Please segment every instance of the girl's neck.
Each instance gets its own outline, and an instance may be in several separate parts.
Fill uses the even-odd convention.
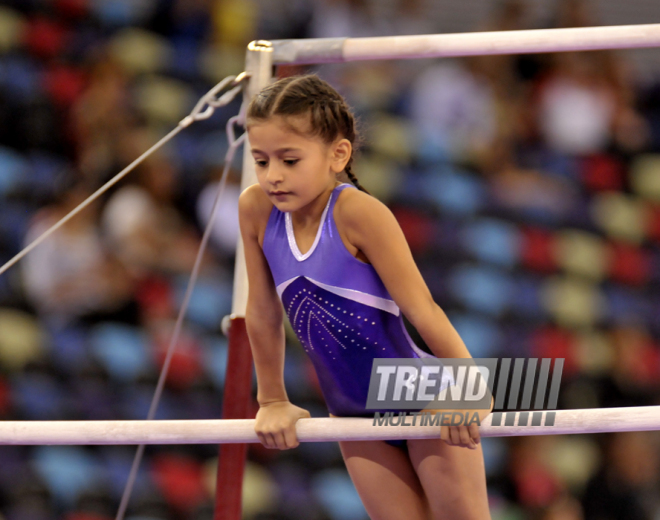
[[[324,210],[335,188],[343,183],[339,181],[335,181],[335,183],[328,189],[323,192],[315,199],[306,206],[296,211],[291,212],[291,220],[293,225],[299,229],[317,225],[320,220]]]

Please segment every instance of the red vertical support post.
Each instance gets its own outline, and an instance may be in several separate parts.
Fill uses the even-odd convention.
[[[249,417],[251,398],[252,356],[244,318],[232,318],[230,324],[227,369],[224,388],[223,405],[223,419],[243,419]],[[242,444],[222,444],[220,447],[217,477],[214,520],[241,520],[242,488],[244,470],[248,444]]]
[[[237,247],[231,320],[228,333],[229,339],[229,349],[223,401],[223,419],[241,419],[248,418],[251,401],[252,357],[245,322],[248,288],[243,246],[240,237]],[[247,444],[223,444],[220,448],[216,490],[216,498],[214,520],[240,520],[242,513],[242,486],[247,448]],[[268,85],[272,77],[272,45],[266,41],[255,41],[248,45],[245,71],[249,76],[244,89],[244,103],[248,102],[263,88]],[[249,144],[246,139],[244,146],[241,191],[257,182]]]

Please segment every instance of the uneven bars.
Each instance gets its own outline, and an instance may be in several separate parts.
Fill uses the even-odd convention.
[[[61,445],[214,444],[259,442],[254,430],[254,419],[235,420],[172,420],[136,421],[0,421],[0,445]],[[554,426],[491,426],[492,414],[485,419],[480,429],[482,437],[573,434],[660,430],[660,406],[547,411],[542,414],[555,412]],[[377,426],[372,418],[314,418],[300,420],[297,424],[297,432],[300,442],[321,442],[345,440],[377,440],[439,438],[440,426]],[[520,412],[516,412],[514,425],[518,423]]]
[[[660,47],[660,24],[643,24],[639,25],[505,31],[360,38],[333,38],[282,40],[273,40],[273,64],[313,64],[371,60],[470,56],[483,55],[561,52],[612,49]]]

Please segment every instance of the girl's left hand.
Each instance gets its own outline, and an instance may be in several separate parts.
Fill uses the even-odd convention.
[[[476,449],[480,441],[479,427],[475,422],[467,426],[466,425],[456,426],[441,426],[441,439],[451,446],[465,447],[471,449]]]
[[[476,421],[468,425],[452,426],[441,426],[441,439],[449,445],[454,446],[463,447],[475,450],[480,442],[479,426]],[[476,411],[479,417],[479,423],[480,425],[492,410],[495,402],[491,396],[491,402],[490,409],[478,410],[452,410],[447,412],[461,412],[465,418],[467,416],[473,417]]]

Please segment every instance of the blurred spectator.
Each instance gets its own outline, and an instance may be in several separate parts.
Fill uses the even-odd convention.
[[[359,37],[377,36],[382,34],[382,20],[375,15],[373,5],[368,0],[315,0],[313,4],[313,11],[311,23],[311,37],[318,38]]]
[[[98,204],[93,203],[74,218],[27,256],[23,264],[23,274],[26,291],[31,302],[43,316],[47,320],[62,324],[80,318],[116,314],[131,303],[132,286],[130,277],[113,256],[109,254],[102,241],[97,223]],[[90,195],[85,183],[77,182],[62,191],[55,203],[42,209],[34,218],[26,236],[26,245],[32,242],[76,207]]]
[[[73,125],[76,145],[77,166],[86,178],[94,182],[104,181],[117,171],[117,146],[122,134],[130,128],[132,121],[131,105],[128,80],[124,71],[109,58],[102,57],[92,65],[89,84],[73,108]]]
[[[198,237],[190,225],[186,223],[174,205],[177,194],[177,175],[174,165],[161,154],[154,154],[142,163],[134,173],[136,177],[135,181],[128,182],[116,191],[107,202],[102,215],[103,228],[108,237],[109,242],[128,271],[137,277],[143,277],[152,272],[164,274],[187,273],[192,269],[198,246]],[[135,129],[123,138],[127,149],[126,154],[132,156],[137,155],[137,150],[148,149],[149,135],[140,129]]]
[[[230,171],[213,220],[213,227],[211,233],[212,241],[217,251],[223,258],[232,259],[235,254],[239,234],[238,215],[238,198],[240,194],[240,177],[234,172]],[[220,168],[217,172],[218,179],[214,179],[203,188],[197,200],[197,217],[202,227],[206,227],[211,219],[211,213],[219,188],[219,179],[222,173]]]
[[[515,155],[514,143],[502,137],[493,144],[483,159],[484,172],[489,178],[492,195],[501,207],[512,210],[521,215],[531,215],[539,217],[547,221],[555,221],[569,214],[576,201],[577,194],[574,186],[565,179],[548,175],[538,169],[521,167]]]
[[[632,72],[626,63],[613,51],[606,50],[597,52],[561,53],[553,55],[550,70],[537,86],[538,122],[540,133],[550,147],[560,152],[580,155],[599,152],[615,144],[628,151],[641,149],[648,138],[648,130],[645,122],[636,109]],[[587,0],[562,0],[558,5],[553,27],[580,27],[596,25],[592,7]]]
[[[418,139],[440,149],[450,160],[461,161],[473,159],[486,151],[496,137],[496,117],[493,92],[487,81],[470,68],[470,62],[455,61],[438,63],[426,69],[415,81],[411,90],[411,119],[418,133]]]
[[[491,172],[493,166],[503,159],[501,171],[505,172],[516,163],[517,159],[514,155],[517,143],[526,139],[528,129],[526,100],[529,94],[531,84],[543,70],[543,61],[538,55],[520,54],[506,54],[502,55],[491,55],[471,56],[466,59],[472,72],[489,86],[492,98],[492,137],[483,148],[483,163],[479,166]],[[477,27],[477,31],[514,31],[534,28],[530,19],[531,7],[529,3],[519,0],[501,0],[494,3],[492,10],[486,20]]]
[[[492,55],[472,56],[468,58],[483,75],[488,78],[498,97],[504,99],[509,98],[514,99],[518,97],[525,86],[523,82],[532,79],[538,72],[540,66],[537,56],[524,54],[518,55],[510,54]],[[530,5],[522,0],[499,0],[495,5],[486,20],[474,29],[478,31],[511,31],[531,29],[530,10]]]
[[[610,143],[616,110],[616,96],[612,85],[604,75],[598,61],[592,54],[582,53],[562,53],[554,56],[554,66],[549,75],[540,86],[538,97],[538,122],[541,134],[547,144],[554,150],[569,154],[586,155],[604,150]]]

